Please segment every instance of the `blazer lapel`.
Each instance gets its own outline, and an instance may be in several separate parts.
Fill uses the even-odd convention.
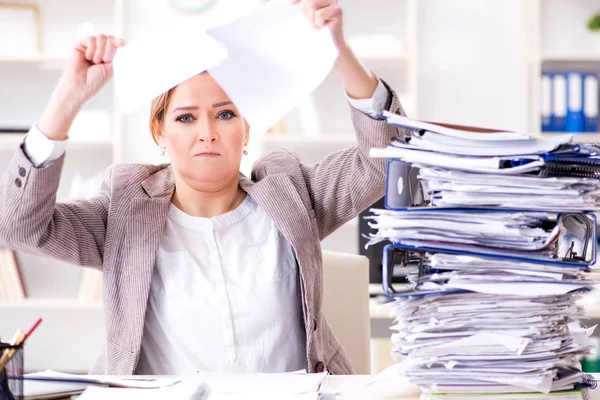
[[[316,291],[321,292],[314,282],[321,272],[316,270],[314,259],[321,257],[320,246],[319,242],[314,240],[318,235],[308,210],[310,207],[304,204],[294,184],[288,175],[282,173],[267,175],[256,183],[244,175],[240,176],[240,187],[248,193],[258,204],[264,208],[284,237],[293,247],[298,264],[301,284],[303,312],[307,329],[313,324],[312,320],[315,313],[313,306],[308,300],[316,298]]]
[[[142,183],[144,192],[131,200],[131,204],[127,219],[127,232],[124,243],[126,258],[122,264],[123,269],[119,274],[119,284],[116,289],[121,291],[120,298],[124,302],[123,306],[130,310],[129,321],[125,323],[131,328],[127,338],[120,338],[121,343],[125,342],[132,351],[134,358],[132,365],[135,370],[139,357],[143,333],[149,293],[156,255],[164,230],[169,207],[174,191],[174,180],[171,168],[167,167],[153,174]],[[129,371],[130,375],[136,371]]]

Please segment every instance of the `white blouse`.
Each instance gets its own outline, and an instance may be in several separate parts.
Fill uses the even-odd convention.
[[[200,371],[243,373],[248,372],[274,372],[293,371],[307,368],[306,345],[298,270],[292,247],[282,236],[267,213],[247,195],[242,204],[233,211],[211,218],[191,217],[171,204],[165,232],[160,244],[152,281],[145,323],[141,354],[136,374],[178,375]]]

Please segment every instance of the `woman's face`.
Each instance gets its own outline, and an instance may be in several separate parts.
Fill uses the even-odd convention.
[[[176,86],[164,117],[164,122],[159,135],[159,143],[169,154],[174,172],[185,180],[188,185],[197,190],[210,191],[218,191],[238,177],[244,147],[248,141],[248,126],[236,107],[209,73],[201,73]]]

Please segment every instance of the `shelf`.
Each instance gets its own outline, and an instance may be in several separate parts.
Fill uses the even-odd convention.
[[[112,149],[112,143],[108,140],[93,140],[69,139],[68,150],[108,150]],[[0,134],[0,150],[8,150],[12,151],[18,147],[23,141],[25,134],[19,133],[9,134],[11,133]]]
[[[543,62],[551,62],[588,63],[600,63],[600,54],[589,54],[571,55],[549,54],[542,54],[539,59]]]
[[[68,59],[67,57],[52,56],[46,55],[36,55],[38,56],[24,57],[0,57],[0,65],[37,65],[46,68],[63,68]]]
[[[47,298],[27,298],[20,300],[0,300],[0,310],[5,309],[42,309],[46,310],[83,309],[100,310],[104,307],[101,301],[82,301],[75,299]]]

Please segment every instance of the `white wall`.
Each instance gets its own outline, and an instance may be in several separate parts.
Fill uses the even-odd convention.
[[[421,119],[525,131],[527,127],[526,88],[527,69],[526,58],[526,1],[522,0],[419,0],[418,43],[418,86],[419,94],[418,111]]]

